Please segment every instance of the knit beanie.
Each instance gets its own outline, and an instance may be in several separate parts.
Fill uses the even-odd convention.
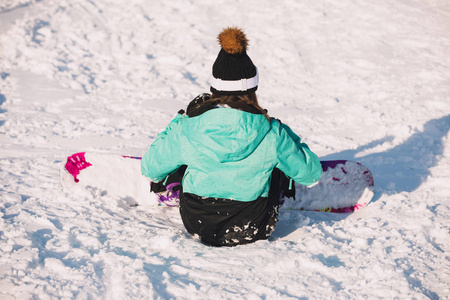
[[[213,65],[212,70],[211,87],[210,89],[212,93],[223,95],[233,95],[248,94],[257,90],[258,84],[258,74],[257,69],[250,58],[247,54],[248,41],[245,34],[241,29],[234,27],[224,29],[219,35],[218,39],[221,49],[216,60]]]

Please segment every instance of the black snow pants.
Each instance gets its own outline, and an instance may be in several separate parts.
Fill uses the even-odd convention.
[[[278,210],[280,205],[285,197],[294,197],[295,193],[292,182],[279,170],[275,168],[272,173],[271,184],[268,197],[260,197],[252,201],[247,202],[218,198],[203,197],[190,193],[180,193],[180,212],[183,223],[187,231],[193,235],[198,236],[204,243],[214,246],[233,246],[250,243],[263,239],[267,239],[271,235],[275,228],[278,218]],[[164,180],[159,183],[152,183],[152,191],[157,192],[162,192],[168,184],[176,182],[181,182],[186,168],[187,167],[183,166]]]

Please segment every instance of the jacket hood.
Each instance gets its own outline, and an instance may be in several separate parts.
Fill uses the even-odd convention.
[[[199,152],[208,158],[221,162],[230,162],[239,161],[249,156],[256,148],[264,138],[271,128],[270,124],[263,114],[255,114],[231,108],[215,108],[204,113],[198,116],[185,119],[187,126],[183,126],[183,133],[187,138],[189,143]]]

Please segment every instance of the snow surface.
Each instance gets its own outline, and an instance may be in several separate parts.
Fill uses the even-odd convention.
[[[450,246],[449,231],[450,209],[450,34],[450,4],[447,0],[305,1],[232,0],[228,1],[62,0],[2,0],[0,4],[0,299],[348,299],[448,299],[450,295]],[[350,215],[289,211],[282,211],[277,229],[269,240],[231,248],[207,247],[185,232],[176,208],[128,208],[118,199],[93,190],[77,196],[63,193],[59,185],[59,167],[63,158],[79,150],[140,156],[176,113],[198,94],[207,91],[211,67],[219,49],[215,39],[222,28],[231,25],[243,27],[250,40],[249,54],[260,72],[259,99],[270,114],[291,126],[322,159],[356,159],[371,169],[375,178],[375,199],[365,209]]]

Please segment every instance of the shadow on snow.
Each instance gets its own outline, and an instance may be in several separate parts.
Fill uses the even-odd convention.
[[[376,201],[384,194],[395,194],[403,192],[411,192],[417,189],[427,178],[431,174],[430,169],[437,165],[445,147],[444,140],[450,128],[450,114],[441,118],[428,121],[424,126],[424,129],[415,133],[402,143],[386,151],[382,152],[365,155],[357,155],[362,152],[393,140],[392,135],[380,140],[378,140],[352,150],[348,150],[322,157],[321,160],[345,159],[357,161],[365,165],[372,171],[375,181],[375,198],[371,201]]]
[[[357,161],[369,168],[373,174],[375,182],[375,194],[372,202],[377,201],[383,194],[390,195],[406,192],[412,192],[421,186],[431,174],[430,168],[436,166],[444,152],[445,144],[445,139],[450,129],[450,114],[438,119],[434,119],[427,122],[424,126],[423,130],[416,132],[402,143],[386,151],[364,155],[363,152],[393,141],[395,137],[389,136],[369,143],[352,150],[346,150],[341,152],[328,155],[319,159],[324,160],[339,160],[343,159]],[[299,218],[298,213],[294,216],[292,211],[280,211],[280,221],[273,235],[275,239],[282,238],[292,233],[300,227],[312,225],[314,223],[319,223],[324,222],[328,225],[346,218],[350,214],[342,214],[315,212],[300,212],[305,218]]]
[[[0,114],[4,113],[8,110],[6,110],[2,108],[1,107],[6,100],[6,96],[4,94],[0,93]],[[1,72],[0,75],[1,80],[5,80],[10,74],[5,72]],[[0,126],[4,125],[5,121],[4,120],[0,120]]]

